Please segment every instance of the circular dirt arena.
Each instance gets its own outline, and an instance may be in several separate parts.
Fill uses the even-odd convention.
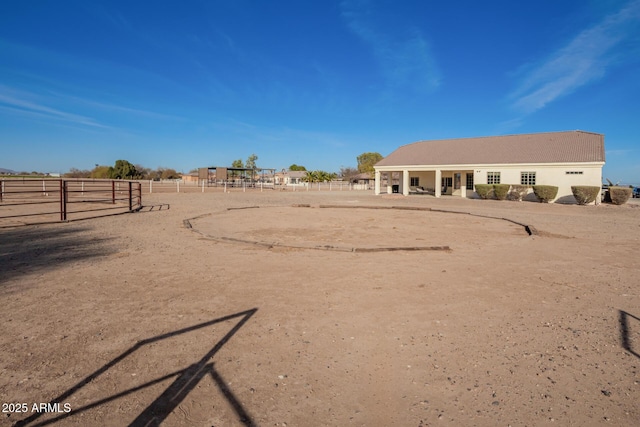
[[[420,196],[374,195],[367,192],[211,192],[204,193],[154,194],[142,197],[146,208],[137,213],[66,223],[0,229],[0,321],[4,328],[0,338],[0,401],[7,404],[0,426],[166,425],[171,426],[488,426],[597,425],[636,426],[640,417],[640,298],[637,284],[640,271],[632,256],[640,251],[640,204],[584,206]],[[33,410],[33,404],[59,401],[62,412]],[[450,250],[391,250],[387,249],[445,247]],[[27,404],[28,412],[17,412],[15,404]],[[530,236],[520,223],[538,230]]]
[[[393,207],[389,208],[342,206],[294,206],[280,207],[258,207],[234,208],[193,218],[187,221],[193,230],[204,236],[215,240],[273,247],[332,250],[354,252],[365,252],[401,250],[451,250],[450,242],[464,240],[464,236],[474,235],[475,239],[488,241],[507,240],[514,237],[520,238],[528,235],[525,226],[499,218],[471,216],[453,212],[433,211],[429,209]]]

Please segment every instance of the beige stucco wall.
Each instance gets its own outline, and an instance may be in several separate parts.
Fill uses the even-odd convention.
[[[510,166],[500,165],[476,167],[474,170],[474,184],[487,184],[487,172],[500,172],[501,177],[500,182],[504,184],[521,184],[521,172],[536,172],[536,185],[550,185],[558,187],[558,194],[555,201],[573,203],[575,200],[572,195],[571,186],[583,185],[584,186],[596,186],[600,187],[602,184],[602,164],[559,164],[555,165],[516,165]],[[566,172],[582,172],[582,174],[569,174]]]

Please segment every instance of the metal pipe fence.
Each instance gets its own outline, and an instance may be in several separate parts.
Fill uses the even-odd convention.
[[[102,216],[139,210],[142,206],[142,187],[139,182],[115,180],[61,179],[2,178],[0,182],[0,227],[71,220]]]

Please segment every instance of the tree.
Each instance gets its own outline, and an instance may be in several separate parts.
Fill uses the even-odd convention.
[[[255,154],[251,154],[247,159],[245,166],[248,169],[256,169],[256,162],[258,158],[259,157]]]
[[[295,164],[292,164],[289,168],[290,171],[306,171],[306,169],[304,166]]]
[[[242,160],[240,159],[238,159],[233,161],[231,167],[236,168],[244,168],[244,165]]]
[[[356,176],[359,174],[359,170],[353,167],[341,167],[340,172],[340,176],[343,180],[350,181]]]
[[[324,171],[320,170],[313,171],[307,171],[305,176],[303,180],[311,183],[314,182],[324,182],[331,181],[337,177],[337,174]]]
[[[374,165],[384,158],[382,155],[376,152],[366,152],[357,157],[358,167],[358,171],[361,173],[370,173],[374,172]]]
[[[109,178],[109,171],[110,167],[108,166],[104,166],[96,165],[96,166],[90,173],[90,178],[99,179],[105,179]]]
[[[129,162],[125,160],[116,160],[114,167],[109,167],[109,178],[114,179],[134,179],[138,177],[138,173],[134,165]]]
[[[64,174],[64,177],[73,178],[89,178],[91,174],[91,171],[87,170],[80,170],[76,168],[71,168],[68,172]]]
[[[147,180],[148,179],[153,179],[151,178],[152,170],[149,168],[147,168],[139,164],[136,164],[135,167],[138,174],[138,179],[143,179]]]
[[[175,169],[169,168],[164,168],[162,171],[160,178],[169,180],[172,179],[180,179],[182,175],[178,173]]]
[[[247,169],[251,169],[251,179],[253,182],[256,166],[256,161],[259,157],[255,154],[251,154],[247,159],[245,166]]]

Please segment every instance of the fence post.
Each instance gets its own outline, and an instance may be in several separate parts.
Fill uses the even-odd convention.
[[[180,181],[176,181],[177,185],[177,193],[181,192],[180,191]]]
[[[142,183],[140,182],[138,182],[138,202],[137,206],[138,208],[142,208]]]
[[[111,181],[112,187],[112,204],[115,204],[115,181],[113,180]]]
[[[128,184],[129,198],[129,211],[131,212],[133,209],[133,204],[132,195],[133,197],[132,190],[132,183],[130,180]]]
[[[67,219],[67,204],[68,200],[67,187],[67,183],[66,181],[61,179],[60,182],[60,203],[61,217],[61,221],[66,221]]]
[[[152,194],[152,185],[153,181],[152,178],[149,182],[149,193]]]
[[[3,180],[1,180],[0,197],[0,202],[4,201],[3,200],[3,196],[5,185],[5,181]]]

